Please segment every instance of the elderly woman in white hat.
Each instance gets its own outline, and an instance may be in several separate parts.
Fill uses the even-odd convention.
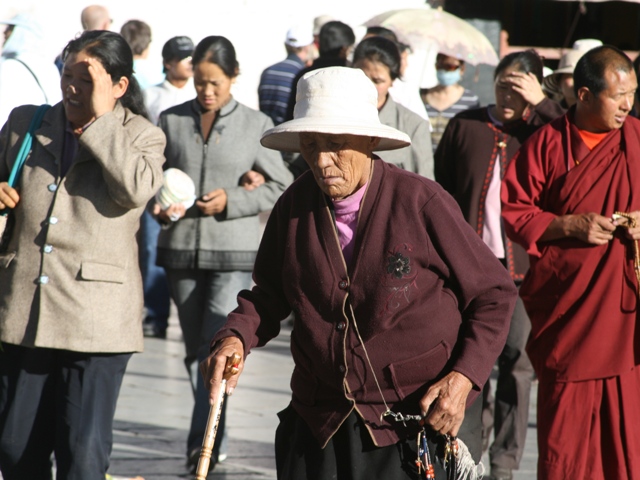
[[[433,442],[439,434],[457,435],[467,406],[478,396],[506,339],[508,322],[517,293],[505,269],[463,218],[453,199],[432,181],[384,162],[371,152],[401,148],[411,143],[407,135],[378,121],[376,88],[360,69],[333,67],[308,72],[299,82],[294,119],[265,132],[260,142],[266,147],[301,153],[310,167],[279,199],[268,221],[255,264],[253,290],[239,292],[239,305],[212,341],[212,353],[200,366],[213,398],[218,394],[227,357],[241,353],[240,373],[249,350],[265,344],[279,333],[280,322],[293,311],[295,319],[290,343],[295,366],[291,381],[292,402],[280,415],[281,422],[276,435],[276,457],[279,479],[417,479],[417,456],[422,470],[428,461],[416,451],[416,437],[422,431],[434,458]],[[237,386],[237,375],[227,382],[227,393]],[[445,474],[435,461],[436,478]]]

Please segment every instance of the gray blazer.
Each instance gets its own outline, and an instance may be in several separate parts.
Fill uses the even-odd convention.
[[[231,99],[219,112],[208,139],[204,140],[200,126],[200,111],[195,99],[164,111],[160,116],[159,125],[165,133],[167,140],[165,154],[167,161],[166,168],[177,168],[188,174],[195,183],[197,197],[219,188],[225,189],[227,196],[227,206],[224,212],[213,216],[204,216],[195,204],[188,210],[185,217],[161,231],[159,238],[157,263],[167,268],[182,269],[196,268],[232,271],[252,271],[261,233],[258,213],[270,210],[283,191],[292,181],[293,177],[285,165],[279,152],[265,148],[259,142],[262,133],[273,125],[270,118]],[[266,178],[265,184],[249,192],[239,185],[240,177],[251,169],[261,172]]]
[[[380,123],[395,128],[409,135],[411,139],[411,145],[397,150],[384,151],[377,153],[384,161],[391,163],[403,169],[419,174],[432,180],[434,179],[434,162],[429,123],[414,112],[395,102],[389,95],[379,114]]]
[[[100,117],[79,137],[79,149],[65,177],[59,176],[66,122],[63,106],[60,102],[49,110],[35,136],[32,151],[22,171],[19,190],[21,198],[14,212],[16,224],[6,253],[0,255],[0,338],[3,342],[30,347],[43,347],[85,352],[126,352],[143,351],[141,320],[143,300],[136,238],[140,217],[147,203],[162,183],[162,169],[165,138],[161,130],[117,104],[115,110]],[[0,134],[0,181],[6,181],[36,106],[22,106],[13,111]]]

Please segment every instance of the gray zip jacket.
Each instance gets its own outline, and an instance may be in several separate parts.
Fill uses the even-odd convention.
[[[167,137],[165,168],[177,168],[185,172],[193,179],[198,197],[218,188],[224,188],[227,194],[227,207],[223,212],[214,216],[204,216],[196,205],[188,209],[185,217],[161,231],[158,242],[157,264],[166,268],[181,269],[195,268],[230,271],[252,271],[261,231],[258,213],[270,210],[281,194],[293,179],[285,165],[279,152],[262,147],[259,140],[264,131],[273,126],[271,119],[264,114],[244,106],[233,99],[221,109],[213,125],[209,138],[205,141],[200,126],[200,109],[195,99],[164,111],[159,118],[159,125]],[[260,171],[265,177],[266,183],[251,192],[238,185],[242,175],[250,170]]]

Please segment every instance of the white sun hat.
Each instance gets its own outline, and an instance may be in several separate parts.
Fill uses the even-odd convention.
[[[289,152],[300,152],[299,133],[306,133],[346,134],[380,138],[380,142],[374,151],[392,150],[410,145],[411,141],[408,135],[394,128],[381,124],[377,110],[378,96],[376,88],[362,70],[345,67],[328,67],[307,72],[299,81],[297,85],[296,103],[294,109],[294,119],[283,123],[264,132],[260,143],[267,148]]]
[[[156,194],[156,200],[163,210],[167,209],[173,204],[183,204],[188,210],[194,203],[196,198],[195,191],[195,185],[192,179],[184,172],[176,168],[170,168],[164,171],[163,178],[164,181],[162,186]]]

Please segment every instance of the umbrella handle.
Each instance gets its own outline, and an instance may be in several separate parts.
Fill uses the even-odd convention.
[[[233,355],[227,358],[225,369],[218,396],[211,407],[209,412],[205,434],[196,472],[196,480],[205,480],[209,472],[209,467],[223,405],[225,397],[225,393],[227,381],[234,375],[238,374],[241,357],[238,353],[234,353]]]

